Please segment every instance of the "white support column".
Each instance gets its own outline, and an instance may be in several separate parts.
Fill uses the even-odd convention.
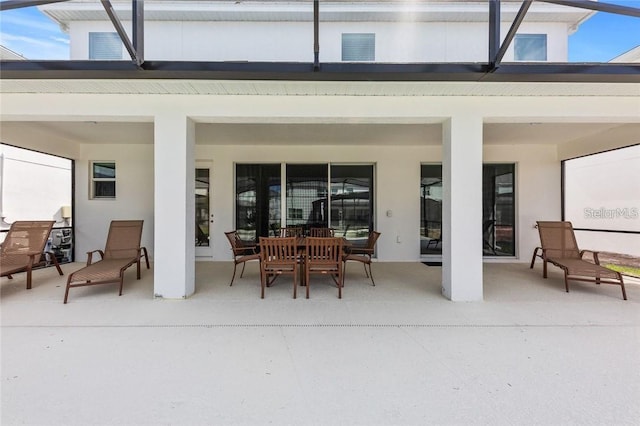
[[[186,298],[195,292],[195,164],[194,156],[195,134],[195,123],[184,115],[169,113],[155,116],[154,131],[154,240],[154,293],[157,297],[170,298]]]
[[[453,301],[480,301],[483,297],[482,216],[482,142],[483,122],[480,116],[461,115],[452,117],[443,124],[443,186],[444,190],[443,209],[443,264],[442,289],[443,295]]]

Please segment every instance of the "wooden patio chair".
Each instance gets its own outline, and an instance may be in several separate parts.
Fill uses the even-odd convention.
[[[346,265],[348,261],[362,262],[367,278],[370,278],[373,286],[375,285],[371,269],[372,257],[375,251],[375,247],[377,240],[381,234],[380,232],[372,231],[369,235],[366,245],[363,247],[354,247],[350,249],[349,253],[345,254],[344,259],[345,276],[346,274]],[[367,266],[369,267],[369,271],[367,271]]]
[[[309,298],[310,288],[310,275],[315,274],[328,275],[332,277],[338,288],[338,297],[342,298],[343,276],[343,239],[339,237],[307,237],[305,243],[304,270],[306,289],[306,298]]]
[[[627,300],[623,279],[620,273],[599,265],[598,252],[587,250],[579,250],[571,222],[561,221],[538,221],[537,225],[541,242],[541,247],[535,247],[530,267],[533,268],[536,257],[541,257],[543,261],[543,277],[547,279],[547,264],[550,263],[564,270],[565,290],[569,292],[568,280],[591,282],[598,284],[608,284],[619,285],[622,291],[623,299]],[[586,252],[592,253],[593,263],[583,259]]]
[[[293,298],[297,298],[298,251],[297,253],[296,237],[274,237],[272,238],[260,237],[259,242],[260,252],[261,292],[261,298],[264,298],[265,291],[265,287],[270,287],[274,280],[282,275],[293,275]]]
[[[257,246],[254,244],[250,244],[242,241],[236,229],[235,231],[224,232],[231,246],[232,254],[233,252],[234,270],[230,286],[232,286],[235,277],[237,266],[238,264],[242,263],[243,265],[240,278],[242,278],[245,268],[246,262],[255,260],[259,262],[260,256],[257,252]]]
[[[15,221],[11,226],[7,233],[4,241],[0,247],[0,276],[7,276],[10,280],[13,274],[21,272],[26,272],[26,289],[32,289],[32,271],[34,267],[44,264],[43,256],[45,247],[55,221]],[[59,274],[64,275],[53,252],[48,252]]]
[[[310,229],[310,236],[313,237],[333,237],[335,236],[335,232],[333,228],[321,228],[313,227],[311,228]]]
[[[119,295],[122,295],[124,275],[125,270],[134,264],[137,264],[137,279],[140,279],[140,269],[141,257],[145,257],[147,269],[149,269],[149,261],[146,247],[140,247],[143,224],[143,220],[115,220],[111,222],[104,251],[99,249],[87,253],[87,265],[69,275],[65,292],[64,303],[67,303],[70,288],[112,283],[119,283]],[[99,253],[101,259],[93,263],[93,253]]]
[[[291,226],[293,227],[288,227],[280,228],[280,237],[302,237],[303,235],[303,231],[302,227],[295,227]]]

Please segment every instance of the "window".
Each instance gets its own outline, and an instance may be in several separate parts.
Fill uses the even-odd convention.
[[[289,208],[288,215],[289,218],[293,219],[297,219],[302,220],[303,218],[303,209],[293,208]]]
[[[119,35],[114,32],[89,32],[89,59],[94,60],[117,60],[122,59],[122,44]]]
[[[514,42],[514,59],[517,61],[547,61],[547,34],[516,34]]]
[[[373,204],[374,166],[370,164],[346,165],[314,164],[286,164],[285,169],[286,177],[282,179],[286,186],[281,189],[281,172],[282,168],[280,164],[236,164],[236,228],[244,240],[255,240],[260,236],[279,235],[280,226],[292,226],[301,227],[306,234],[313,227],[326,227],[330,224],[335,230],[336,235],[343,236],[356,244],[366,242],[369,232],[374,227]],[[287,217],[281,218],[281,205],[287,206],[282,212]]]
[[[375,33],[342,33],[342,61],[356,62],[357,61],[375,61]]]
[[[115,162],[91,162],[91,184],[90,199],[116,199],[116,166]]]

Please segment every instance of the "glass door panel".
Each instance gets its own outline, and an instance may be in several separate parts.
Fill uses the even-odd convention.
[[[442,174],[442,166],[438,164],[421,165],[420,209],[420,245],[421,255],[442,255],[442,203],[443,197]]]
[[[286,225],[302,227],[306,235],[311,227],[328,227],[328,164],[304,164],[302,165],[286,165],[286,206],[287,210]]]
[[[211,213],[211,203],[212,199],[211,188],[211,178],[212,162],[198,161],[196,164],[195,175],[195,253],[196,257],[204,257],[213,258],[213,250],[210,238],[213,222],[213,217]]]
[[[236,164],[236,228],[242,240],[249,241],[257,241],[259,236],[273,236],[275,231],[279,231],[281,219],[281,170],[279,164]]]
[[[373,165],[331,165],[331,227],[335,229],[336,236],[342,236],[355,243],[361,242],[365,243],[371,230],[373,230],[373,193]]]
[[[484,164],[483,170],[483,254],[491,256],[515,256],[515,209],[514,186],[515,164]]]

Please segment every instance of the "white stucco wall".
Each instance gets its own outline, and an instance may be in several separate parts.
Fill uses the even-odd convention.
[[[235,122],[239,119],[249,123],[274,120],[289,122],[395,122],[399,119],[412,123],[437,120],[467,111],[485,114],[493,122],[516,120],[520,122],[539,121],[612,121],[621,122],[637,120],[637,97],[477,97],[295,96],[234,96],[50,94],[2,94],[3,120],[30,115],[35,119],[54,121],[59,117],[74,117],[78,120],[108,118],[113,121],[149,116],[165,110],[199,120],[214,116],[214,122]],[[222,232],[233,228],[233,162],[364,162],[376,164],[376,226],[383,234],[379,246],[380,260],[400,260],[413,261],[419,259],[419,210],[418,203],[420,163],[441,162],[440,146],[383,144],[379,145],[327,145],[318,134],[318,140],[307,146],[297,145],[201,145],[212,141],[196,141],[195,159],[213,161],[214,260],[229,260],[229,251]],[[141,145],[136,141],[118,141],[108,145],[81,144],[76,166],[76,217],[78,254],[103,246],[109,220],[114,219],[141,218],[145,220],[143,244],[153,251],[154,192],[163,191],[154,187],[153,168],[154,144]],[[517,163],[518,255],[525,261],[537,243],[537,235],[532,226],[536,219],[560,220],[560,163],[555,145],[490,145],[491,141],[486,141],[483,162],[513,162]],[[88,200],[88,165],[90,160],[113,160],[117,163],[118,200]],[[389,219],[384,213],[390,209],[395,212]]]
[[[145,59],[150,60],[218,61],[272,61],[313,62],[313,22],[209,22],[187,21],[150,21],[145,22]],[[486,62],[488,55],[488,22],[322,22],[319,38],[320,60],[324,62],[341,62],[342,33],[375,33],[375,62]],[[518,32],[522,34],[547,34],[547,61],[567,62],[568,40],[567,24],[559,22],[524,22]],[[88,59],[89,32],[116,32],[109,21],[75,21],[70,24],[70,59]],[[504,62],[513,61],[513,42],[504,56]],[[504,23],[501,28],[502,37],[506,36],[511,23]],[[129,31],[131,23],[123,20],[124,27]],[[123,59],[130,59],[123,46]]]
[[[144,220],[142,239],[142,245],[146,247],[151,258],[153,257],[154,244],[153,231],[154,217],[153,204],[154,196],[153,173],[153,145],[129,144],[122,144],[85,145],[80,146],[80,155],[76,162],[76,205],[75,231],[76,239],[76,261],[85,261],[88,250],[104,249],[110,220]],[[89,199],[90,173],[90,161],[114,161],[116,165],[116,199]]]

